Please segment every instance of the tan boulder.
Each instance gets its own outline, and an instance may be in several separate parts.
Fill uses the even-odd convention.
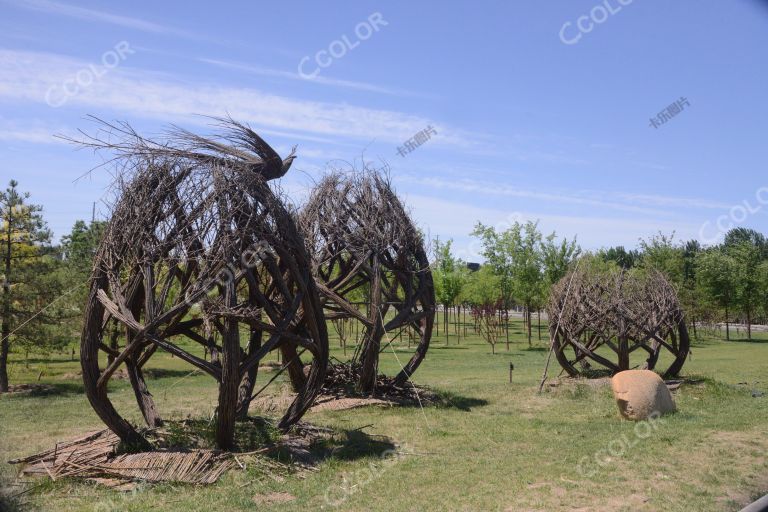
[[[617,373],[611,380],[612,389],[621,414],[624,418],[637,421],[659,416],[677,410],[670,392],[666,385],[659,375],[652,371],[646,370],[628,370]]]

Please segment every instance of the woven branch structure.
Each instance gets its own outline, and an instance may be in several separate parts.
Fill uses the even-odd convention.
[[[554,352],[560,364],[569,375],[575,376],[591,368],[590,363],[595,363],[612,374],[638,366],[653,371],[661,357],[669,365],[662,375],[675,377],[681,369],[689,352],[690,343],[683,313],[675,289],[660,272],[654,270],[644,271],[597,271],[583,267],[568,274],[553,288],[547,309]]]
[[[278,424],[284,430],[299,420],[314,400],[323,383],[328,360],[327,330],[305,246],[291,215],[266,182],[287,173],[294,154],[283,160],[252,130],[231,120],[219,120],[221,132],[210,139],[175,128],[159,143],[142,137],[126,125],[105,125],[104,136],[77,141],[87,147],[109,150],[118,166],[117,197],[106,233],[95,257],[81,343],[81,362],[87,398],[100,417],[123,441],[146,448],[149,443],[115,409],[108,396],[108,383],[122,364],[126,368],[140,410],[150,428],[163,424],[142,372],[157,350],[166,351],[215,379],[218,384],[216,439],[219,448],[232,449],[235,421],[245,416],[251,400],[267,386],[254,393],[259,362],[277,349],[300,373],[291,377],[298,394]]]
[[[435,291],[423,239],[385,176],[373,169],[348,173],[330,172],[313,190],[309,200],[300,213],[298,222],[312,258],[312,267],[326,318],[335,321],[351,320],[361,323],[362,337],[350,364],[359,369],[358,390],[367,394],[375,393],[380,353],[388,348],[398,334],[406,330],[417,339],[415,352],[394,379],[394,385],[403,385],[417,369],[427,353],[433,327],[435,311]]]

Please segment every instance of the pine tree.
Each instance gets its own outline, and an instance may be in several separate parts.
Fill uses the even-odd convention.
[[[50,255],[46,256],[46,251],[51,235],[41,214],[43,207],[27,203],[30,193],[21,193],[17,190],[18,182],[11,180],[7,189],[0,193],[0,228],[2,232],[0,236],[2,263],[2,299],[0,307],[0,392],[7,392],[9,388],[7,367],[11,342],[17,340],[28,341],[35,324],[45,320],[47,316],[38,313],[43,305],[42,298],[49,289],[39,285],[38,277],[44,274],[39,267],[50,262]]]

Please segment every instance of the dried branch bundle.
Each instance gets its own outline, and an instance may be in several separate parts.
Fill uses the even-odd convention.
[[[81,145],[110,152],[118,169],[114,210],[95,259],[81,348],[81,361],[87,396],[100,418],[124,441],[146,446],[146,441],[115,410],[107,395],[107,384],[120,365],[125,364],[140,408],[150,428],[162,423],[141,371],[157,349],[166,351],[215,378],[219,385],[217,416],[217,442],[222,449],[231,447],[235,418],[245,416],[253,392],[259,361],[275,349],[302,371],[297,397],[279,423],[285,429],[296,422],[312,403],[323,382],[328,356],[327,333],[305,246],[291,216],[266,181],[283,175],[291,165],[293,153],[283,161],[253,130],[232,120],[220,120],[221,134],[208,139],[174,127],[162,141],[147,140],[125,125],[103,125],[105,136],[84,138]],[[306,369],[299,356],[299,351],[313,357]],[[248,328],[248,339],[240,342],[240,323]],[[100,351],[108,355],[106,367],[100,367]],[[184,348],[189,341],[200,346],[196,352]]]
[[[672,354],[672,362],[663,375],[672,377],[678,374],[689,352],[689,339],[683,313],[675,289],[660,272],[654,270],[642,271],[596,271],[590,268],[581,268],[565,276],[553,289],[547,310],[550,321],[550,332],[556,357],[564,369],[572,376],[578,375],[577,362],[585,370],[589,368],[588,360],[597,363],[613,373],[630,369],[630,356],[637,350],[644,350],[648,356],[642,367],[654,370],[663,348]],[[599,349],[609,347],[610,352]],[[616,358],[609,357],[612,351]]]
[[[390,342],[403,330],[413,330],[419,339],[415,353],[395,378],[395,383],[401,386],[409,379],[426,355],[433,327],[435,308],[434,287],[422,236],[414,225],[387,178],[380,172],[367,169],[363,171],[347,173],[334,172],[327,175],[313,190],[309,200],[300,213],[298,224],[309,248],[312,260],[312,269],[327,319],[352,319],[360,323],[363,329],[363,337],[352,359],[352,365],[360,364],[358,387],[363,393],[374,393],[377,381],[379,355],[388,345],[381,346],[386,335]]]

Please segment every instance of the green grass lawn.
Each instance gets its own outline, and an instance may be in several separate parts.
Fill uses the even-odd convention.
[[[167,485],[143,487],[135,493],[124,494],[73,481],[46,483],[24,495],[26,508],[48,510],[142,511],[147,510],[370,510],[374,511],[579,510],[735,510],[768,491],[768,340],[725,342],[710,338],[694,343],[693,356],[682,372],[695,382],[683,385],[675,396],[679,412],[643,428],[620,419],[609,388],[569,379],[539,395],[537,389],[548,353],[543,343],[529,349],[520,323],[514,323],[511,350],[498,343],[495,355],[477,335],[464,338],[436,336],[425,361],[413,380],[450,396],[453,406],[355,409],[309,413],[304,420],[348,432],[359,447],[322,462],[319,471],[273,479],[254,471],[233,471],[210,487]],[[60,441],[103,427],[83,395],[77,365],[67,356],[24,360],[14,353],[12,384],[38,382],[53,385],[56,391],[45,396],[0,396],[0,456],[5,460],[47,449]],[[153,359],[153,367],[165,371],[153,373],[148,383],[165,418],[210,417],[217,391],[210,377],[192,374],[185,364],[164,354]],[[112,398],[121,412],[138,424],[140,417],[126,380],[111,385]],[[353,431],[360,428],[367,434],[386,437],[399,446],[400,455],[382,460],[364,445],[370,441]],[[292,502],[270,505],[254,503],[254,496],[283,490],[296,498]],[[382,371],[393,374],[399,368],[392,350],[383,354]],[[411,354],[402,344],[394,349],[402,362]],[[9,479],[16,469],[2,463],[2,474]],[[556,377],[560,369],[553,358],[549,376]],[[338,342],[332,339],[333,355],[342,358]],[[512,384],[508,380],[509,362],[515,366]],[[766,393],[765,397],[752,397],[753,391]]]

